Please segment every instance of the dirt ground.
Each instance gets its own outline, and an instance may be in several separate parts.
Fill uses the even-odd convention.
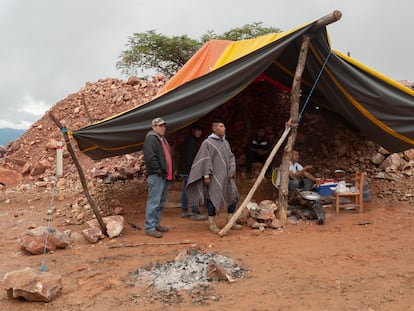
[[[267,229],[260,233],[244,226],[242,231],[231,231],[223,239],[207,231],[207,222],[197,222],[180,218],[180,207],[165,207],[162,224],[171,227],[161,240],[146,236],[143,231],[127,224],[123,236],[112,239],[107,238],[96,244],[89,244],[79,235],[86,225],[65,225],[65,209],[78,197],[82,197],[81,191],[57,189],[54,206],[62,213],[52,216],[51,226],[60,230],[72,230],[73,244],[65,250],[57,250],[46,255],[45,265],[49,272],[62,275],[63,289],[60,295],[51,303],[39,303],[8,299],[5,290],[0,297],[0,310],[251,310],[365,310],[369,311],[396,310],[414,310],[414,206],[380,201],[374,198],[366,203],[363,215],[353,211],[342,211],[338,216],[328,207],[326,223],[321,227],[311,221],[289,224],[282,230]],[[173,260],[180,251],[196,245],[204,252],[215,252],[235,259],[246,272],[246,277],[237,279],[234,283],[215,281],[208,286],[188,291],[183,290],[166,292],[161,292],[149,287],[127,284],[128,275],[141,267],[157,262],[162,263]],[[0,275],[29,266],[40,270],[42,255],[29,255],[19,250],[18,240],[27,228],[47,224],[47,213],[51,200],[51,191],[0,193]],[[123,193],[116,193],[124,209],[124,216],[127,222],[143,226],[146,194],[129,192],[127,196]],[[141,243],[184,242],[188,240],[192,244],[124,246]],[[269,184],[262,185],[258,195],[267,196],[271,192]],[[226,215],[220,214],[219,224],[224,225]],[[267,198],[255,196],[257,200]]]

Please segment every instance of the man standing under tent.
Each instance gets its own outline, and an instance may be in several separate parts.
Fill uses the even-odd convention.
[[[191,128],[191,133],[185,139],[180,148],[180,156],[178,166],[178,174],[183,177],[183,188],[181,200],[182,210],[181,218],[186,218],[191,217],[192,220],[199,221],[203,221],[208,220],[206,216],[200,214],[199,208],[195,205],[191,205],[192,214],[189,213],[188,202],[185,189],[188,181],[188,177],[191,167],[191,166],[199,148],[201,135],[202,135],[202,127],[198,124],[193,124]]]
[[[231,150],[230,145],[225,136],[226,129],[223,121],[213,121],[212,126],[212,132],[203,142],[192,164],[186,189],[189,203],[198,205],[206,203],[209,219],[209,228],[213,233],[217,233],[221,230],[217,227],[216,220],[216,214],[224,208],[227,208],[227,219],[230,219],[235,211],[238,200],[238,194],[235,181],[236,167],[235,157]],[[241,225],[235,224],[231,228],[235,230],[241,229]]]
[[[146,205],[146,217],[144,226],[146,234],[152,237],[161,238],[163,232],[169,232],[168,227],[160,226],[161,217],[167,194],[169,184],[173,177],[173,172],[174,170],[170,147],[165,137],[166,127],[166,122],[160,118],[156,118],[152,120],[152,129],[146,135],[144,142],[144,157],[145,165],[148,177],[148,197]]]

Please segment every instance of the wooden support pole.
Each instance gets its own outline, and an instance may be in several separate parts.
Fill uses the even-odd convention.
[[[69,152],[76,167],[78,171],[81,183],[86,197],[88,201],[92,208],[98,222],[99,223],[103,233],[107,236],[109,236],[105,225],[103,221],[99,211],[94,202],[89,192],[84,174],[82,169],[73,149],[68,135],[66,129],[53,114],[49,111],[49,116],[61,131],[63,135]]]
[[[247,205],[248,202],[250,201],[258,187],[262,181],[266,172],[272,161],[274,157],[290,131],[291,127],[287,125],[282,135],[277,143],[273,148],[262,168],[260,173],[256,181],[243,202],[238,209],[233,215],[232,217],[227,223],[221,230],[218,234],[222,238],[230,229],[236,221],[241,214],[243,210]]]
[[[296,141],[297,127],[294,127],[290,134],[286,145],[284,149],[284,153],[282,157],[282,162],[280,168],[280,178],[279,199],[278,218],[284,225],[287,220],[288,196],[288,172],[292,149]],[[294,125],[298,123],[299,111],[299,107],[301,91],[300,89],[302,76],[305,66],[310,43],[310,36],[305,35],[303,39],[293,82],[290,101],[291,105],[289,123]]]
[[[323,17],[318,19],[315,24],[314,27],[317,28],[323,27],[335,22],[342,18],[342,12],[338,10],[336,10],[331,13]]]

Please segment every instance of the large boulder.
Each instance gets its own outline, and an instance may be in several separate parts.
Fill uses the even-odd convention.
[[[23,269],[10,272],[5,275],[3,279],[5,288],[7,292],[7,296],[10,298],[23,298],[29,301],[44,302],[50,302],[61,292],[62,288],[61,275],[55,275],[49,272],[39,272],[29,267]]]
[[[22,175],[12,170],[3,168],[0,168],[0,184],[2,184],[8,187],[12,187],[17,185],[21,180],[22,179]]]

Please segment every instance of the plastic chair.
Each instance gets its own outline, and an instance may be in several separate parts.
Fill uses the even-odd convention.
[[[366,173],[365,172],[355,173],[355,179],[354,188],[357,190],[353,192],[339,192],[333,191],[334,200],[333,203],[336,209],[336,214],[340,214],[339,213],[340,208],[359,208],[359,212],[362,213],[363,211],[363,193],[364,181]],[[348,199],[352,199],[354,201],[350,203]],[[342,197],[342,202],[340,201]]]

